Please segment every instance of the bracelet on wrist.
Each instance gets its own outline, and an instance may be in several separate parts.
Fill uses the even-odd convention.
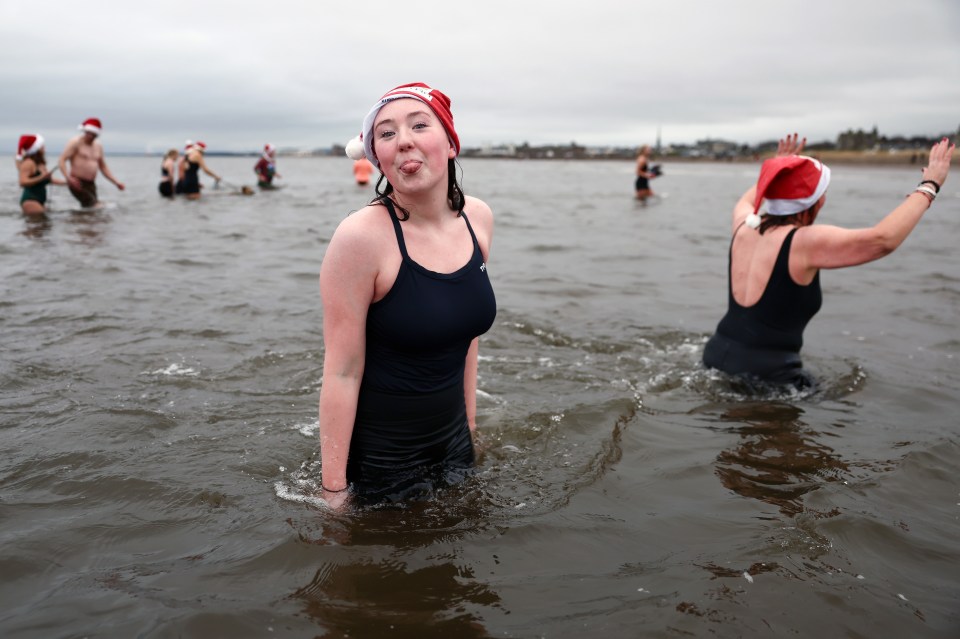
[[[321,484],[321,487],[323,491],[332,493],[336,493],[343,492],[349,489],[349,485],[343,487],[343,488],[336,490],[330,489],[326,487]]]
[[[928,187],[923,186],[919,186],[911,193],[918,193],[922,195],[927,198],[931,205],[936,197],[936,193]]]
[[[933,180],[928,179],[920,182],[918,186],[922,186],[926,184],[932,185],[935,191],[935,195],[939,194],[940,186],[937,182]]]

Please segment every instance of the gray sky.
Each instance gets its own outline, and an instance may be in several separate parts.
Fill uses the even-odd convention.
[[[104,127],[103,142],[108,151],[158,151],[181,146],[186,138],[204,140],[212,151],[258,149],[267,141],[282,147],[325,148],[355,136],[371,103],[400,83],[423,81],[450,95],[457,129],[465,147],[514,142],[634,146],[655,141],[659,127],[663,144],[718,138],[750,143],[776,138],[795,129],[812,140],[833,140],[843,129],[878,127],[883,134],[934,135],[960,127],[960,3],[956,0],[809,0],[789,2],[774,0],[552,0],[452,0],[398,1],[304,0],[164,1],[106,0],[33,2],[0,0],[0,134],[12,156],[19,134],[40,132],[51,150],[59,150],[85,117],[101,117]]]

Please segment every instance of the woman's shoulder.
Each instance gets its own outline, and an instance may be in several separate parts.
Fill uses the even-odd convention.
[[[334,233],[334,238],[343,243],[349,243],[354,250],[365,248],[372,250],[376,250],[386,238],[392,238],[394,234],[392,224],[384,206],[373,202],[347,215],[344,219],[340,221]]]
[[[479,223],[487,225],[492,224],[493,218],[493,214],[491,209],[484,201],[472,196],[465,196],[464,206],[463,209],[470,219],[471,223]]]

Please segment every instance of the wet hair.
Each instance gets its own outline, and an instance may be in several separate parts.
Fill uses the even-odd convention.
[[[805,210],[795,214],[783,216],[769,215],[764,215],[758,230],[761,235],[770,228],[780,226],[808,226],[812,224],[818,214],[817,201],[812,206]]]
[[[179,153],[180,152],[176,149],[170,149],[166,152],[165,157],[168,158],[174,158],[178,157]]]
[[[451,210],[461,213],[465,202],[465,196],[457,178],[457,170],[459,166],[454,157],[448,160],[448,173],[447,200]],[[393,187],[386,178],[382,170],[375,187],[376,196],[370,204],[382,204],[385,199],[389,199],[394,191]],[[410,215],[408,211],[393,200],[394,207],[399,211],[398,218],[402,221],[409,219]]]

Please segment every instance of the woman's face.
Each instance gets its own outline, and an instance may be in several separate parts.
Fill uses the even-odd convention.
[[[439,183],[446,189],[448,160],[455,157],[455,151],[441,122],[427,105],[416,99],[404,98],[390,101],[378,112],[373,129],[373,148],[382,170],[395,190],[401,192],[426,190]]]

